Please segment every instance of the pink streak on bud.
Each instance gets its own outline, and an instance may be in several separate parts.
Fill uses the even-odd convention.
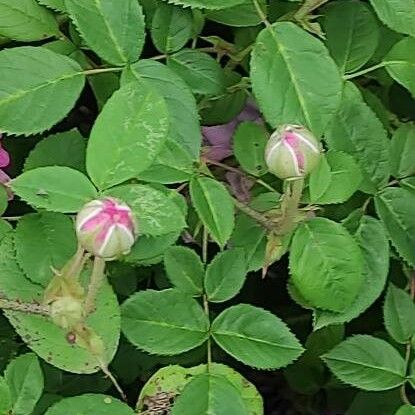
[[[118,205],[114,200],[108,198],[103,200],[101,210],[97,214],[90,218],[82,224],[81,230],[86,231],[94,230],[98,226],[103,226],[96,238],[97,242],[103,242],[105,239],[108,232],[113,225],[122,226],[134,232],[134,223],[130,211]]]
[[[304,170],[305,164],[305,159],[303,153],[300,151],[299,147],[300,141],[295,133],[287,131],[284,134],[284,136],[283,141],[284,145],[288,146],[292,149],[294,153],[300,170]]]

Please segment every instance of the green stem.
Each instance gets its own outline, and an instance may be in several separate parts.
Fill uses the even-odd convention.
[[[207,249],[208,245],[208,232],[205,226],[203,229],[202,252],[202,261],[206,267],[208,257],[208,253]],[[212,361],[212,349],[211,338],[210,327],[209,330],[207,344],[207,367],[209,373],[210,368]],[[205,313],[210,323],[210,314],[208,297],[207,297],[206,292],[203,296],[203,304]]]
[[[268,20],[266,14],[265,14],[257,0],[252,0],[257,13],[261,20],[265,25],[266,26],[272,30],[272,26],[270,22]]]
[[[99,68],[87,70],[82,72],[84,75],[89,76],[87,75],[92,75],[104,73],[113,72],[120,72],[125,68],[119,67],[114,67],[112,68]]]
[[[98,360],[99,364],[102,371],[110,380],[120,395],[122,399],[126,402],[128,401],[127,397],[125,393],[119,384],[115,377],[111,372],[108,367],[104,362],[99,359]]]
[[[233,197],[233,201],[236,207],[242,212],[256,221],[266,229],[271,232],[275,230],[273,225],[271,221],[266,217],[260,213],[253,209],[247,205],[241,202],[237,199]]]
[[[6,310],[17,311],[25,313],[45,316],[49,316],[49,308],[50,307],[34,303],[24,303],[2,299],[0,299],[0,309]]]
[[[284,196],[285,200],[283,204],[282,218],[279,229],[278,234],[284,235],[292,231],[295,224],[296,216],[297,218],[298,209],[301,199],[304,186],[304,178],[293,180],[288,182],[289,187],[286,192]]]
[[[346,80],[352,79],[366,74],[376,70],[384,67],[386,64],[385,62],[381,62],[381,63],[375,65],[364,69],[362,70],[348,75],[344,75],[343,78]]]
[[[95,306],[96,298],[105,278],[105,272],[104,274],[105,266],[105,260],[99,257],[95,257],[94,262],[93,268],[88,289],[87,296],[85,300],[85,315],[87,316],[95,310]]]

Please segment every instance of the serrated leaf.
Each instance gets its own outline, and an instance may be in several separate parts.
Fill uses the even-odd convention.
[[[59,27],[52,13],[40,5],[34,0],[0,0],[0,35],[14,40],[28,42],[42,40],[54,36],[59,36]]]
[[[325,157],[327,164],[321,161],[317,168],[310,174],[310,202],[318,204],[328,204],[341,203],[346,201],[357,191],[362,179],[360,169],[353,157],[346,153],[333,151],[328,151]],[[327,175],[327,167],[330,169]]]
[[[295,232],[292,242],[290,253],[290,259],[291,280],[301,295],[308,303],[317,308],[338,312],[344,312],[356,298],[362,286],[363,280],[363,260],[361,250],[350,234],[339,224],[325,218],[315,218],[300,225]]]
[[[10,390],[6,382],[3,377],[0,376],[0,414],[7,414],[11,411],[12,407],[12,403],[10,394]]]
[[[265,148],[269,138],[264,127],[253,122],[243,122],[238,127],[233,137],[233,147],[235,156],[243,169],[250,174],[256,176],[260,176],[264,174],[268,171],[265,161],[264,152],[265,154]]]
[[[238,390],[224,376],[206,373],[197,376],[190,381],[184,388],[181,394],[174,405],[172,411],[172,415],[187,415],[218,414],[225,413],[231,415],[248,415],[249,413],[242,399]]]
[[[395,132],[391,141],[391,160],[392,174],[398,178],[404,178],[410,176],[415,175],[415,124],[411,123],[407,123],[400,126]]]
[[[213,179],[205,177],[200,177],[192,180],[190,184],[190,193],[193,205],[197,212],[201,220],[206,227],[213,238],[219,245],[223,247],[231,236],[234,226],[234,205],[231,196],[223,184]]]
[[[18,357],[11,361],[7,367],[5,373],[5,380],[9,386],[12,403],[12,410],[14,415],[31,415],[35,407],[43,392],[44,382],[43,373],[36,355],[32,353],[29,353]]]
[[[25,161],[24,171],[28,171],[39,167],[52,166],[65,166],[84,172],[85,170],[85,163],[86,141],[77,130],[73,130],[56,134],[47,137],[40,141],[29,154]]]
[[[146,86],[144,82],[126,84],[110,98],[96,121],[92,130],[87,149],[87,171],[94,182],[101,190],[110,187],[136,177],[143,171],[150,166],[161,149],[166,139],[168,132],[168,116],[164,99],[154,90]]]
[[[403,259],[413,266],[415,266],[415,218],[413,214],[413,208],[415,205],[415,193],[403,188],[398,188],[388,187],[376,196],[375,200],[376,210],[383,222],[388,232],[390,238],[393,244],[396,248]]]
[[[0,129],[4,132],[18,135],[22,134],[29,135],[47,130],[64,118],[69,111],[74,105],[84,87],[85,77],[80,66],[73,60],[65,56],[60,55],[45,48],[26,46],[0,51],[0,71],[2,75],[0,79]]]
[[[211,11],[206,13],[206,17],[210,20],[223,24],[230,26],[241,27],[249,27],[259,25],[262,21],[260,17],[257,12],[256,8],[252,0],[244,0],[241,4],[221,10],[217,10]],[[266,9],[267,9],[265,0],[258,0],[258,3],[266,15]]]
[[[380,20],[390,28],[398,32],[415,36],[415,28],[413,24],[415,17],[415,5],[414,0],[369,0],[375,10]]]
[[[359,165],[364,177],[364,181],[360,188],[370,193],[375,193],[376,188],[380,188],[387,184],[390,174],[389,140],[381,123],[373,112],[364,102],[360,93],[352,83],[348,82],[346,84],[341,104],[334,121],[329,127],[326,133],[325,138],[328,143],[330,149],[347,153],[353,156]]]
[[[414,415],[415,413],[415,408],[411,405],[402,405],[394,415]]]
[[[226,8],[240,4],[244,2],[244,0],[228,0],[224,3],[223,0],[162,0],[170,3],[187,7],[207,9],[213,9],[213,10]]]
[[[399,343],[405,344],[415,333],[415,304],[408,293],[392,284],[391,283],[386,295],[383,311],[385,327],[392,338]]]
[[[364,390],[371,391],[381,391],[395,388],[405,382],[405,361],[396,349],[385,341],[368,335],[356,335],[342,342],[328,353],[323,356],[324,360],[336,377],[346,383]]]
[[[200,258],[194,250],[186,247],[174,246],[167,250],[164,255],[164,264],[167,276],[172,284],[181,291],[194,296],[200,296],[203,292],[204,267]]]
[[[130,185],[118,186],[107,191],[106,194],[122,200],[131,207],[138,223],[139,233],[144,235],[157,236],[181,230],[186,226],[185,215],[174,201],[173,196],[147,185],[132,184]]]
[[[50,166],[27,171],[11,181],[11,186],[14,192],[20,197],[34,207],[62,213],[69,213],[76,212],[86,203],[97,197],[97,193],[95,188],[85,175],[78,171],[67,167],[55,166]]]
[[[409,90],[412,95],[415,95],[415,78],[414,74],[415,66],[415,59],[414,55],[415,51],[415,38],[409,37],[405,37],[405,38],[393,46],[393,47],[384,59],[384,63],[387,70],[391,77],[400,84]]]
[[[201,135],[196,101],[190,89],[184,80],[173,71],[165,65],[151,60],[142,60],[130,66],[130,67],[123,72],[123,79],[125,82],[138,79],[143,79],[165,99],[170,120],[169,137],[184,148],[195,161],[199,156],[202,138]]]
[[[100,415],[134,415],[133,410],[126,404],[118,400],[111,396],[96,394],[85,394],[83,395],[67,398],[61,400],[49,408],[45,414],[46,415],[79,415],[96,413]]]
[[[317,329],[333,324],[339,324],[351,321],[362,313],[372,305],[382,292],[386,282],[389,270],[389,244],[384,226],[379,220],[369,216],[364,216],[360,219],[359,224],[354,236],[362,251],[364,264],[364,280],[363,284],[364,288],[360,290],[358,295],[351,305],[343,313],[336,313],[320,310],[316,310],[314,314],[314,328]]]
[[[193,20],[192,13],[190,10],[167,4],[160,4],[156,10],[152,20],[151,31],[151,36],[154,44],[159,51],[163,53],[171,53],[179,50],[186,45],[186,44],[192,36],[192,24]]]
[[[66,12],[65,1],[66,0],[37,0],[39,4],[44,5],[55,10],[63,13]]]
[[[120,66],[137,61],[143,48],[145,35],[144,31],[145,27],[144,17],[139,3],[135,0],[119,0],[115,3],[111,0],[99,0],[91,2],[86,2],[83,0],[65,0],[65,4],[71,18],[81,35],[88,45],[102,58],[108,62]]]
[[[227,301],[237,295],[244,285],[247,274],[247,267],[244,249],[237,248],[235,249],[227,250],[216,255],[212,261],[207,267],[206,271],[206,275],[204,283],[206,294],[210,302],[219,303]]]
[[[198,303],[187,294],[171,289],[162,291],[147,290],[137,293],[122,304],[122,330],[129,341],[136,346],[149,353],[161,355],[172,355],[179,354],[192,349],[204,343],[208,337],[209,322],[203,310]]]
[[[251,66],[251,77],[253,90],[259,105],[267,121],[274,127],[286,123],[307,125],[317,137],[321,135],[334,115],[341,100],[342,85],[339,70],[322,43],[304,30],[292,23],[286,22],[279,22],[272,25],[272,28],[266,28],[258,35],[252,55]]]
[[[218,95],[225,91],[225,77],[222,69],[218,62],[206,53],[191,49],[182,49],[182,50],[170,56],[167,62],[168,67],[175,72],[186,82],[194,93],[204,95]]]
[[[330,4],[324,10],[323,28],[326,36],[326,43],[331,55],[339,67],[342,73],[346,73],[355,71],[364,65],[373,55],[378,45],[379,39],[379,33],[378,24],[372,10],[363,2],[356,0],[347,0],[345,1],[338,1]]]
[[[17,260],[25,273],[30,280],[45,287],[50,280],[53,270],[61,269],[70,258],[75,254],[77,247],[77,241],[72,220],[63,214],[48,212],[25,215],[17,224],[15,237],[16,253]]]
[[[208,373],[225,377],[238,391],[248,411],[249,415],[263,415],[263,406],[262,399],[255,386],[248,381],[237,372],[229,367],[222,364],[212,363],[209,366],[205,364],[190,368],[186,368],[176,365],[167,366],[157,371],[144,386],[141,391],[137,405],[137,410],[142,411],[147,401],[161,392],[172,396],[176,396],[180,394],[185,386],[196,376],[202,374]]]
[[[211,330],[213,338],[225,351],[236,359],[247,365],[260,369],[273,369],[282,367],[287,365],[299,357],[303,353],[303,348],[297,339],[291,332],[284,322],[274,315],[265,310],[245,304],[240,304],[229,308],[222,312],[213,322]]]

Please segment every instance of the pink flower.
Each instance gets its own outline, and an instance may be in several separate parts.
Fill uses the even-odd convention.
[[[76,219],[76,230],[80,244],[88,251],[95,255],[103,258],[107,260],[112,260],[129,253],[138,236],[136,223],[132,212],[129,206],[123,202],[109,197],[102,200],[95,200],[86,204],[79,212]]]
[[[8,185],[11,179],[7,173],[2,170],[4,168],[8,167],[10,163],[10,157],[8,152],[3,148],[1,143],[2,135],[0,132],[0,183],[5,186],[8,196],[9,200],[13,200],[13,194]]]
[[[263,123],[256,105],[252,102],[248,102],[243,111],[233,120],[226,124],[214,126],[202,127],[202,132],[205,140],[206,147],[203,155],[209,160],[220,161],[232,155],[232,138],[236,129],[241,122],[248,121],[253,121],[259,123]]]

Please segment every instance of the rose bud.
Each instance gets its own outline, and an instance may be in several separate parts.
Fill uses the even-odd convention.
[[[86,204],[79,212],[76,219],[76,230],[79,242],[87,251],[106,260],[114,260],[121,256],[129,253],[138,236],[136,223],[132,212],[129,206],[123,202],[110,197],[100,200],[95,200]]]
[[[57,298],[51,305],[50,308],[50,314],[52,319],[55,324],[64,329],[71,329],[83,320],[83,302],[75,298],[68,296]]]
[[[269,171],[281,179],[285,179],[303,177],[309,174],[319,163],[321,155],[321,146],[319,142],[310,131],[303,127],[295,125],[283,125],[274,132],[270,138],[266,147],[265,154],[265,158]]]

